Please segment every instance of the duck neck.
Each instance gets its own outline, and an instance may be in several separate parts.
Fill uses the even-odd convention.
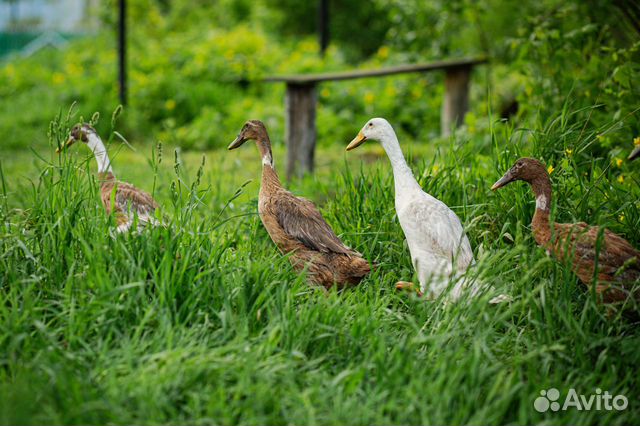
[[[98,166],[98,174],[105,175],[109,174],[113,175],[113,173],[109,158],[105,147],[101,139],[97,134],[93,133],[87,134],[88,140],[87,144],[92,151],[96,159]]]
[[[405,159],[400,147],[396,134],[392,129],[388,129],[385,133],[385,137],[381,138],[381,143],[391,163],[393,171],[396,194],[398,194],[401,190],[414,189],[421,190],[421,189]]]
[[[536,198],[536,209],[532,221],[532,230],[537,243],[541,245],[545,244],[551,239],[550,212],[552,191],[551,187],[551,183],[548,175],[544,175],[536,178],[531,183],[532,188]]]
[[[269,137],[265,133],[261,138],[256,140],[256,143],[261,154],[263,168],[262,179],[263,187],[267,188],[272,185],[281,186],[279,178],[274,168],[273,159],[271,148],[271,143]]]

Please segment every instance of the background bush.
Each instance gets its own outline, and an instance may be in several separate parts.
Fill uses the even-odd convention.
[[[288,0],[193,2],[184,1],[136,0],[130,2],[130,101],[122,125],[133,140],[162,140],[188,148],[221,147],[247,117],[260,117],[269,121],[278,141],[283,135],[283,85],[259,83],[261,77],[270,74],[380,67],[393,64],[481,54],[492,57],[492,65],[478,68],[474,76],[472,109],[467,122],[469,131],[486,132],[490,123],[510,108],[519,112],[510,118],[518,127],[531,128],[538,122],[546,120],[568,102],[571,108],[589,114],[589,129],[613,120],[617,123],[594,143],[598,155],[622,156],[640,131],[635,110],[640,89],[633,79],[639,68],[638,33],[625,2],[577,1],[512,2],[503,0],[426,2],[399,0],[388,2],[331,2],[332,45],[323,59],[319,58],[315,38],[315,2],[293,5]],[[100,9],[106,31],[73,43],[62,52],[41,52],[32,58],[7,61],[0,68],[0,132],[13,135],[1,146],[18,148],[45,141],[42,126],[63,106],[75,101],[85,116],[97,111],[107,114],[117,106],[115,49],[113,31],[116,9],[113,2],[102,2]],[[320,84],[321,109],[318,122],[321,144],[339,140],[372,114],[393,117],[394,124],[413,139],[436,137],[442,92],[439,73],[423,75]]]

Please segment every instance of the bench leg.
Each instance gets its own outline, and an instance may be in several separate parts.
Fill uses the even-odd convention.
[[[469,86],[471,67],[461,67],[453,69],[447,71],[445,79],[445,91],[441,115],[441,132],[442,136],[449,136],[452,128],[458,127],[463,121],[465,115],[468,110]]]
[[[292,176],[301,177],[306,173],[312,172],[314,167],[314,156],[316,140],[316,106],[317,98],[315,84],[301,85],[288,84],[285,101],[286,113],[286,127],[287,159],[287,180],[291,179]]]

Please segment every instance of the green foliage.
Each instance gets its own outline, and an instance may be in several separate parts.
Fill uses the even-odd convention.
[[[137,0],[130,3],[130,102],[121,125],[132,140],[163,141],[194,149],[225,146],[228,138],[250,116],[268,121],[276,138],[283,137],[283,85],[259,82],[266,75],[348,69],[353,45],[364,46],[358,55],[370,55],[358,65],[363,68],[484,53],[493,58],[492,68],[480,67],[472,83],[472,110],[465,121],[471,133],[487,132],[494,115],[503,113],[510,105],[519,111],[510,117],[519,127],[532,128],[553,116],[568,102],[573,110],[582,110],[587,132],[613,121],[618,125],[600,136],[591,151],[599,156],[622,157],[640,131],[635,104],[639,94],[633,78],[638,69],[638,43],[619,8],[600,2],[507,2],[503,0],[472,2],[467,0],[422,2],[397,0],[387,3],[332,5],[334,25],[347,32],[356,27],[354,34],[337,37],[322,60],[312,34],[302,39],[285,35],[312,32],[313,2],[295,8],[284,0],[257,2],[227,0],[211,5],[180,1]],[[64,52],[43,52],[30,59],[15,60],[0,67],[0,132],[13,136],[2,142],[5,149],[44,144],[44,135],[37,130],[63,105],[76,101],[85,114],[111,111],[117,104],[115,45],[111,33],[75,42]],[[319,86],[320,108],[318,125],[321,144],[343,139],[371,115],[393,117],[395,125],[415,139],[437,137],[442,94],[442,76],[436,73],[323,84]],[[113,25],[115,5],[106,1],[101,8],[104,23]],[[366,49],[359,36],[367,38]]]
[[[562,108],[569,102],[571,109],[583,111],[581,119],[586,119],[595,127],[603,127],[614,120],[617,125],[608,127],[590,147],[590,155],[605,155],[611,151],[612,156],[625,154],[611,148],[622,146],[629,147],[632,139],[639,134],[637,99],[640,95],[640,88],[632,82],[630,76],[640,68],[639,56],[640,42],[631,35],[626,35],[631,41],[626,43],[616,38],[616,30],[593,19],[586,19],[586,5],[569,3],[558,7],[547,13],[531,16],[526,28],[520,31],[521,37],[512,38],[511,45],[517,59],[516,67],[521,69],[526,78],[524,91],[518,98],[525,112],[536,113],[542,111],[540,106]],[[545,116],[550,116],[546,111],[541,113]],[[586,127],[587,132],[593,127]]]
[[[569,112],[542,126],[533,136],[533,147],[511,126],[497,122],[489,138],[461,134],[434,147],[400,141],[423,188],[449,204],[462,217],[479,262],[469,273],[515,297],[513,303],[490,307],[487,296],[456,304],[430,303],[394,292],[393,283],[413,276],[409,255],[393,209],[393,184],[387,160],[371,162],[381,152],[369,142],[342,161],[343,145],[322,148],[318,156],[328,163],[316,178],[293,183],[293,190],[320,203],[323,215],[346,242],[379,266],[359,287],[339,293],[309,287],[273,245],[256,214],[257,181],[243,187],[244,180],[259,177],[260,160],[253,146],[237,150],[184,155],[159,146],[148,155],[118,152],[115,141],[109,145],[117,175],[152,192],[161,205],[165,227],[116,236],[113,218],[106,215],[100,204],[92,157],[80,145],[59,156],[52,151],[65,141],[69,118],[55,120],[49,130],[49,157],[38,158],[33,182],[9,180],[26,162],[2,160],[0,307],[0,411],[2,424],[205,423],[236,424],[444,424],[481,423],[628,424],[639,416],[636,404],[621,412],[579,411],[536,413],[532,404],[542,388],[557,387],[564,393],[571,387],[588,394],[599,388],[637,400],[637,327],[620,318],[609,319],[566,267],[551,260],[534,242],[525,226],[533,211],[530,189],[516,183],[492,196],[488,188],[518,155],[543,153],[558,140],[574,140],[582,126],[571,124],[574,113]],[[586,220],[608,226],[639,245],[638,175],[627,165],[613,167],[605,159],[582,161],[582,146],[571,153],[554,153],[555,215],[561,220]],[[276,163],[281,164],[284,147],[275,145]],[[620,169],[629,177],[617,184]]]
[[[100,206],[93,158],[79,145],[59,156],[52,152],[63,142],[70,124],[95,113],[109,118],[117,103],[115,47],[112,32],[116,2],[100,3],[105,32],[72,42],[66,51],[48,51],[0,64],[0,221],[0,424],[13,424],[630,424],[638,419],[638,328],[620,317],[609,319],[571,272],[536,247],[528,229],[534,206],[529,188],[516,183],[494,194],[487,189],[519,156],[536,156],[552,169],[555,219],[604,225],[640,247],[640,177],[637,164],[624,161],[640,131],[637,117],[639,45],[620,8],[599,0],[523,2],[496,0],[333,2],[333,43],[323,60],[316,55],[314,2],[224,0],[204,1],[131,0],[130,4],[130,102],[117,122],[101,119],[96,126],[108,143],[117,176],[152,193],[161,204],[164,227],[115,236],[114,221]],[[280,171],[284,160],[283,85],[259,83],[263,75],[347,69],[354,66],[368,68],[486,52],[493,62],[473,73],[470,110],[461,128],[447,140],[438,137],[443,77],[437,73],[319,84],[317,174],[289,184],[294,192],[312,199],[344,241],[380,266],[360,286],[340,293],[308,287],[274,247],[256,214],[260,158],[251,146],[229,153],[223,150],[247,119],[260,118],[268,125]],[[383,150],[372,142],[345,156],[344,146],[371,115],[390,119],[423,189],[449,204],[464,221],[478,264],[468,273],[515,297],[512,303],[490,308],[484,298],[457,304],[429,303],[393,291],[393,283],[413,277],[409,254],[393,210],[393,181]],[[629,397],[630,407],[622,412],[572,410],[539,414],[532,407],[541,390],[552,387],[590,394],[597,388]],[[49,119],[75,101],[79,112],[57,118],[47,130]],[[518,112],[500,120],[505,105],[516,100]],[[138,151],[126,149],[112,131],[123,133]]]
[[[388,12],[388,7],[385,2],[359,0],[346,2],[337,0],[329,0],[329,33],[330,41],[341,47],[352,61],[361,60],[374,53],[384,43],[385,37],[392,23],[386,19]],[[318,34],[318,11],[319,1],[312,1],[302,2],[294,0],[265,0],[265,5],[273,11],[270,19],[264,25],[275,33],[279,33],[285,36],[306,36]]]

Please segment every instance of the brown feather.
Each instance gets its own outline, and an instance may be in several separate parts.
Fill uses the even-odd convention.
[[[117,181],[112,173],[107,173],[100,177],[102,181],[101,188],[101,197],[103,205],[108,214],[112,214],[112,206],[119,225],[122,225],[131,220],[133,215],[143,218],[152,216],[158,205],[151,195],[146,192],[139,189],[128,183]]]
[[[263,167],[261,186],[259,196],[259,215],[272,240],[282,252],[289,255],[289,260],[296,271],[300,272],[306,269],[309,282],[328,288],[334,286],[341,287],[358,284],[370,271],[370,265],[359,253],[345,246],[321,215],[314,204],[308,200],[295,196],[283,188],[276,172],[272,165],[264,159],[271,159],[271,147],[267,132],[262,123],[257,121],[247,122],[239,138],[246,139],[255,139],[263,159]]]
[[[553,227],[554,231],[544,246],[556,257],[562,260],[571,262],[572,269],[584,284],[590,286],[596,277],[596,291],[602,295],[603,302],[607,303],[622,302],[628,298],[634,282],[640,279],[640,252],[631,246],[626,240],[606,229],[602,230],[596,226],[589,226],[585,223],[573,224],[562,224],[554,223]],[[634,298],[640,300],[640,288],[633,293]],[[595,278],[596,265],[598,274]]]
[[[295,196],[288,191],[281,189],[273,199],[277,219],[279,224],[285,233],[301,242],[310,249],[326,253],[331,253],[350,254],[352,251],[344,245],[321,215],[313,203],[306,199]]]
[[[516,180],[524,180],[531,185],[537,199],[541,201],[535,212],[532,223],[532,229],[536,242],[556,258],[570,264],[572,269],[582,282],[590,288],[595,281],[595,289],[604,303],[613,303],[624,302],[630,297],[640,302],[640,252],[627,241],[618,235],[608,230],[581,222],[573,224],[550,223],[551,182],[545,167],[537,160],[529,158],[521,158],[493,187],[498,188]]]

